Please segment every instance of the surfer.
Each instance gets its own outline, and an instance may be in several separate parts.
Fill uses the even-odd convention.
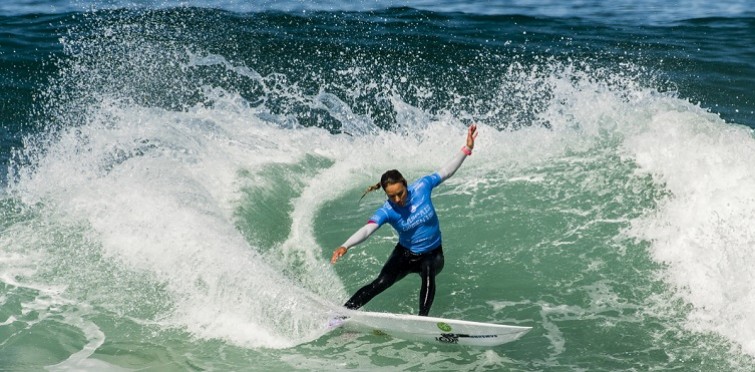
[[[444,166],[434,173],[427,175],[409,185],[398,170],[389,170],[382,175],[379,183],[369,187],[361,197],[372,191],[382,188],[388,199],[372,216],[365,225],[358,230],[333,252],[330,264],[334,264],[354,246],[363,242],[381,226],[387,222],[398,232],[399,241],[375,280],[358,290],[344,305],[347,309],[358,309],[409,273],[418,273],[422,280],[419,299],[419,315],[427,316],[434,299],[435,289],[435,277],[443,268],[444,260],[439,222],[431,198],[431,190],[453,175],[467,157],[471,155],[477,135],[477,126],[473,123],[468,129],[466,143],[456,155]]]

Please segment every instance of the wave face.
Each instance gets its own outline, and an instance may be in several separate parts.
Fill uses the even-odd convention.
[[[495,6],[465,6],[449,1],[397,8],[379,2],[346,6],[285,2],[244,9],[230,3],[177,8],[150,4],[81,9],[77,3],[61,2],[46,11],[34,3],[15,2],[0,9],[5,33],[0,65],[6,69],[0,158],[7,164],[2,174],[0,246],[0,365],[48,370],[189,369],[432,369],[658,369],[751,370],[755,364],[751,281],[755,174],[747,160],[755,156],[752,46],[755,22],[732,1],[708,12],[659,12],[653,20],[620,12],[627,4],[578,11],[562,5],[560,15],[518,1],[509,14]],[[377,274],[397,239],[387,226],[331,267],[328,256],[383,203],[380,195],[358,196],[387,169],[398,168],[411,180],[434,171],[457,152],[469,122],[479,122],[480,132],[474,156],[433,194],[443,231],[446,260],[431,316],[534,326],[526,338],[494,350],[450,349],[369,335],[324,332],[323,325],[333,310]],[[411,275],[366,305],[369,311],[416,313],[418,281]]]

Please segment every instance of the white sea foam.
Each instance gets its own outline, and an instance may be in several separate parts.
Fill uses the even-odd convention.
[[[59,140],[47,148],[47,156],[38,163],[34,173],[23,176],[14,193],[28,204],[42,202],[55,214],[82,222],[91,228],[91,239],[100,242],[104,256],[122,263],[136,272],[145,272],[172,294],[175,307],[172,319],[200,337],[229,339],[233,342],[253,346],[284,347],[312,336],[321,326],[313,314],[321,307],[293,284],[296,278],[287,278],[274,271],[234,227],[233,209],[238,190],[234,186],[239,169],[253,170],[264,164],[294,161],[307,151],[318,148],[313,138],[324,137],[321,130],[289,131],[275,128],[254,119],[252,112],[236,113],[226,108],[212,112],[202,109],[187,113],[175,113],[158,110],[103,105],[99,110],[113,124],[105,126],[97,117],[82,127],[62,133]],[[323,297],[340,293],[337,279],[322,260],[310,253],[308,264],[316,277],[304,280],[319,281]],[[303,238],[297,242],[311,253],[318,248]],[[310,149],[298,148],[292,144],[309,143]]]
[[[578,148],[592,138],[619,139],[622,157],[638,164],[638,172],[652,175],[657,185],[670,193],[657,208],[632,221],[627,235],[649,242],[652,259],[664,265],[662,277],[692,308],[685,322],[687,328],[701,332],[713,332],[728,338],[750,355],[755,355],[755,316],[752,309],[755,304],[755,291],[751,285],[755,275],[755,229],[751,224],[755,212],[755,172],[749,162],[755,155],[755,141],[752,128],[724,122],[721,118],[685,100],[631,84],[619,90],[590,79],[578,79],[576,83],[564,83],[555,73],[554,102],[544,114],[557,130],[568,136],[579,134],[583,138],[568,140],[568,147]]]
[[[755,276],[755,229],[752,224],[752,218],[755,214],[755,173],[748,161],[755,156],[755,140],[751,129],[741,126],[727,124],[717,117],[689,104],[671,100],[659,100],[649,103],[656,108],[647,112],[648,119],[623,143],[642,170],[652,173],[672,194],[655,212],[634,221],[630,234],[651,242],[651,253],[654,259],[667,265],[665,277],[694,308],[688,318],[688,327],[700,331],[713,331],[734,341],[750,354],[755,356],[755,314],[751,311],[755,303],[755,290],[750,286]]]

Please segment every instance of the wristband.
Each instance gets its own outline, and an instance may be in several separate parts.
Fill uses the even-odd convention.
[[[461,150],[466,156],[470,156],[472,155],[472,151],[465,145],[463,146],[462,146]]]

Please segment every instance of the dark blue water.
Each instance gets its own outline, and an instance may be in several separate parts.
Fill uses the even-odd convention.
[[[92,7],[61,0],[57,3],[9,2],[2,5],[2,61],[4,96],[2,111],[5,147],[18,142],[9,142],[35,111],[34,94],[44,90],[46,81],[56,70],[54,61],[65,56],[60,38],[71,34],[74,41],[108,23],[145,22],[143,32],[166,39],[174,49],[186,41],[190,47],[235,54],[239,60],[254,62],[260,72],[279,72],[314,89],[333,83],[332,77],[302,72],[311,69],[325,74],[336,53],[346,53],[345,62],[360,65],[372,64],[375,69],[394,70],[397,63],[402,73],[427,75],[429,88],[442,94],[453,88],[470,90],[476,83],[452,81],[462,75],[468,80],[488,81],[499,72],[499,60],[551,58],[614,68],[623,62],[639,65],[648,70],[659,89],[674,89],[682,97],[720,114],[725,120],[752,126],[753,100],[746,89],[753,83],[752,14],[741,2],[718,2],[714,5],[618,2],[609,6],[596,2],[580,2],[576,4],[544,4],[537,2],[486,2],[469,5],[452,2],[419,2],[415,8],[390,8],[391,2],[359,2],[344,6],[326,2],[276,2],[248,5],[226,2],[214,3],[213,9],[156,7],[145,1],[138,6],[112,12],[82,13]],[[469,93],[484,98],[489,84]],[[228,31],[214,28],[214,22],[229,24]],[[122,9],[117,3],[102,7],[106,9]],[[304,52],[309,61],[296,61]]]

